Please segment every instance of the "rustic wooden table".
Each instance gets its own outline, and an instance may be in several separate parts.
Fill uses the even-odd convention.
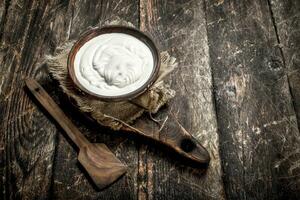
[[[0,121],[1,125],[0,138],[0,199],[240,199],[300,199],[300,136],[299,132],[300,116],[300,0],[259,0],[237,1],[211,0],[129,0],[75,1],[1,0],[0,5]],[[209,151],[212,159],[210,165],[206,171],[186,165],[165,149],[136,137],[110,131],[94,124],[86,119],[71,106],[65,96],[51,78],[43,61],[44,55],[53,53],[55,48],[70,39],[77,39],[81,32],[92,26],[102,26],[106,21],[122,19],[130,22],[143,31],[147,32],[160,42],[160,49],[167,50],[178,59],[179,66],[167,80],[177,92],[177,97],[170,103],[176,110],[179,120]],[[77,161],[75,152],[61,130],[40,106],[36,106],[34,101],[23,88],[25,77],[34,77],[44,86],[91,141],[106,143],[120,159],[129,165],[129,172],[110,187],[100,192],[95,189]]]

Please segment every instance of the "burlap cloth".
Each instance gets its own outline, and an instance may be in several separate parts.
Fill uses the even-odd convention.
[[[156,82],[144,93],[134,99],[129,101],[113,102],[104,102],[90,96],[79,91],[73,83],[68,73],[67,64],[68,55],[75,41],[67,41],[66,43],[56,49],[54,55],[48,55],[45,60],[51,74],[58,82],[63,91],[73,100],[82,112],[87,113],[99,123],[104,126],[109,127],[114,130],[119,130],[123,126],[127,126],[132,123],[145,112],[155,113],[172,98],[175,96],[175,91],[171,89],[168,85],[164,83],[163,78],[171,72],[177,66],[176,59],[170,56],[166,51],[160,53],[161,63],[160,71]],[[122,25],[134,27],[133,25],[127,22],[118,20],[104,24],[107,25]]]

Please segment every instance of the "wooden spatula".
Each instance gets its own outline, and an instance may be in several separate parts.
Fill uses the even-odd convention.
[[[90,143],[84,136],[76,127],[67,117],[54,101],[42,87],[34,79],[28,79],[25,81],[27,86],[32,93],[41,104],[52,116],[65,131],[79,149],[79,154],[78,159],[79,161],[88,173],[98,188],[100,189],[104,188],[112,183],[116,180],[122,175],[126,172],[127,168],[108,148],[105,144],[101,143]]]

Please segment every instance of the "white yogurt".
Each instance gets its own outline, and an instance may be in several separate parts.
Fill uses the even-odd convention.
[[[154,61],[152,53],[148,46],[138,39],[130,35],[122,33],[107,33],[95,37],[84,44],[79,50],[75,56],[74,65],[75,75],[80,84],[87,90],[100,95],[109,97],[127,94],[136,90],[145,84],[150,77],[152,72],[154,69]]]

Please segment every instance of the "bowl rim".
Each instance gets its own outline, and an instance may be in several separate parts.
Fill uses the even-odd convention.
[[[116,25],[109,25],[111,26],[106,26],[89,30],[82,34],[79,38],[73,45],[68,55],[67,66],[68,74],[76,87],[85,94],[103,101],[119,101],[130,100],[144,93],[147,89],[151,87],[156,80],[160,69],[160,55],[156,45],[154,41],[145,33],[135,28],[126,26]],[[148,46],[153,56],[154,64],[154,68],[151,73],[150,77],[142,86],[135,90],[129,93],[121,95],[113,96],[108,96],[100,95],[91,91],[87,90],[84,86],[82,86],[75,75],[74,64],[75,57],[80,48],[87,42],[92,39],[102,34],[106,34],[109,33],[121,33],[128,34],[138,39]]]

